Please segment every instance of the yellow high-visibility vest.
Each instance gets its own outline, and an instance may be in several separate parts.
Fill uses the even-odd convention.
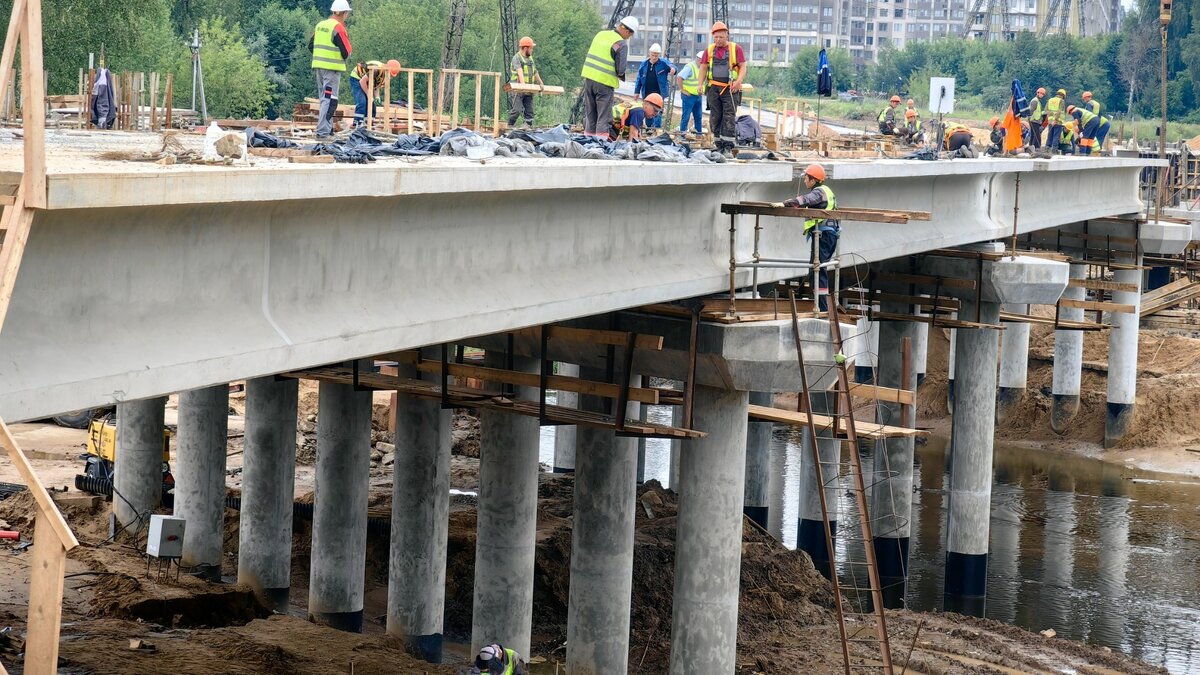
[[[615,89],[619,84],[616,71],[616,64],[611,52],[613,45],[624,39],[614,30],[600,31],[594,38],[588,52],[580,75],[585,78]]]
[[[333,37],[339,22],[335,19],[329,18],[317,24],[314,35],[313,54],[311,65],[312,69],[321,69],[342,72],[347,70],[345,61],[342,57],[341,50],[333,43]]]

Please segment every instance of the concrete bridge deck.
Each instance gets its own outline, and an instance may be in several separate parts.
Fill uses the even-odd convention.
[[[302,166],[268,162],[252,167],[174,167],[95,161],[73,163],[51,152],[48,209],[37,216],[0,343],[0,417],[13,421],[491,333],[720,291],[728,288],[729,220],[719,214],[720,203],[749,199],[777,201],[795,193],[792,163],[685,165],[614,161],[496,159],[483,164],[462,159],[386,160],[370,166]],[[1145,159],[1058,158],[1053,160],[829,161],[832,184],[842,205],[931,211],[933,220],[900,225],[843,222],[842,264],[852,265],[1011,235],[1016,176],[1021,174],[1019,233],[1142,210],[1137,179]],[[765,219],[763,251],[772,256],[805,257],[807,248],[792,219]],[[746,218],[738,229],[738,256],[749,256],[753,222]],[[762,281],[795,276],[795,270],[767,270]]]

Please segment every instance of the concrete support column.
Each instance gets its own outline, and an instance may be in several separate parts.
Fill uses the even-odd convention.
[[[1117,494],[1121,488],[1112,491],[1106,484],[1100,501],[1097,518],[1098,522],[1099,564],[1097,590],[1100,595],[1100,610],[1089,637],[1101,644],[1121,645],[1127,642],[1127,621],[1123,620],[1128,604],[1127,576],[1130,562],[1130,522],[1129,513],[1130,499]]]
[[[326,382],[320,382],[319,389],[317,436],[317,457],[308,612],[311,620],[345,631],[362,632],[371,437],[372,392],[356,391],[352,385]],[[359,367],[369,369],[371,364],[364,361]]]
[[[860,342],[865,351],[847,357],[853,358],[855,365],[855,371],[854,375],[856,383],[869,383],[874,381],[876,362],[876,356],[878,352],[878,333],[879,323],[871,321],[864,316],[857,321],[857,333],[866,336],[866,340]]]
[[[396,400],[396,420],[388,586],[387,633],[402,637],[409,652],[431,663],[442,663],[450,475],[452,411],[442,409],[439,401],[398,393]],[[400,375],[417,378],[416,368],[410,365],[400,365]]]
[[[672,439],[670,443],[669,476],[669,488],[677,493],[679,492],[679,475],[680,457],[682,446],[682,439]],[[678,428],[683,424],[684,414],[683,406],[676,405],[671,407],[672,413],[672,425]]]
[[[245,433],[239,535],[238,582],[250,586],[266,606],[277,612],[287,613],[290,601],[292,534],[297,426],[298,380],[289,379],[281,380],[269,376],[246,381]]]
[[[680,475],[682,486],[678,512],[670,664],[670,673],[677,675],[696,673],[731,673],[735,671],[737,638],[745,458],[744,453],[747,429],[748,393],[696,386],[694,407],[696,429],[709,433],[707,437],[689,440],[681,458]]]
[[[578,427],[579,446],[574,492],[574,515],[568,612],[567,671],[569,675],[590,675],[628,672],[637,470],[637,439],[617,436],[613,430]],[[580,404],[586,410],[604,412],[606,401],[585,395]],[[589,379],[603,378],[603,373],[589,373]],[[631,402],[627,413],[633,415]]]
[[[986,590],[993,447],[997,374],[998,331],[993,329],[958,329],[956,344],[956,368],[963,370],[955,396],[953,420],[944,600],[945,610],[983,617]],[[980,306],[979,322],[996,323],[999,317],[999,304],[984,301]],[[960,316],[975,316],[975,301],[961,300]]]
[[[646,438],[634,438],[632,444],[635,450],[636,466],[636,485],[644,484],[645,476],[645,464]],[[627,402],[627,419],[633,419],[641,421],[647,421],[649,407],[637,402]],[[634,373],[630,378],[630,387],[641,387],[643,382],[642,376]],[[602,381],[604,376],[598,373]]]
[[[873,526],[874,546],[883,592],[884,605],[888,608],[904,607],[907,581],[914,457],[914,441],[912,437],[883,439],[877,443],[874,458],[870,510]],[[918,324],[908,321],[880,321],[880,347],[877,374],[880,386],[899,389],[916,390],[916,373],[911,368],[906,380],[903,376],[903,361],[902,346],[905,338],[912,342]],[[897,426],[909,426],[909,420],[900,404],[880,401],[878,405],[877,422]],[[907,308],[885,306],[884,311],[902,313]]]
[[[229,405],[228,384],[183,392],[179,396],[178,433],[175,469],[174,514],[186,520],[182,566],[197,568],[198,575],[216,582],[221,576],[225,502],[225,477]]]
[[[1052,465],[1048,472],[1048,488],[1045,495],[1045,506],[1046,520],[1043,537],[1042,593],[1046,602],[1041,605],[1049,611],[1044,614],[1049,621],[1048,626],[1065,635],[1072,622],[1071,603],[1069,599],[1073,585],[1075,553],[1074,543],[1077,524],[1075,485],[1075,478],[1068,470]]]
[[[948,411],[953,414],[955,406],[955,379],[956,363],[957,341],[957,329],[949,329],[949,341],[947,381],[947,403]],[[957,314],[952,314],[953,317],[957,318]]]
[[[1112,328],[1109,333],[1109,350],[1107,388],[1107,409],[1105,429],[1105,447],[1111,447],[1127,433],[1134,416],[1136,388],[1138,344],[1142,273],[1140,269],[1128,270],[1115,270],[1113,274],[1115,282],[1135,285],[1136,291],[1113,291],[1113,303],[1133,305],[1133,313],[1110,313]],[[1138,256],[1137,265],[1141,264],[1142,257]]]
[[[113,509],[118,525],[133,534],[141,534],[140,530],[149,526],[149,515],[161,504],[163,473],[164,421],[166,396],[121,403],[117,405],[117,443],[114,482]]]
[[[1069,423],[1079,411],[1083,344],[1083,332],[1078,330],[1055,330],[1053,366],[1051,425],[1055,433],[1064,434]],[[1058,310],[1062,321],[1083,321],[1084,309],[1063,307]],[[1086,289],[1068,285],[1063,294],[1063,299],[1080,300],[1085,299]],[[1086,277],[1087,266],[1082,264],[1071,264],[1069,273],[1072,280],[1081,280]]]
[[[524,655],[530,654],[538,487],[539,427],[537,418],[485,409],[480,411],[481,435],[478,518],[472,629],[472,652],[478,652],[484,645],[497,642]],[[525,357],[513,357],[513,368],[527,372],[538,372],[538,360]],[[491,367],[506,367],[506,358],[502,352],[487,352],[484,364]],[[518,387],[516,395],[519,399],[537,401],[537,388]]]
[[[577,427],[573,425],[559,425],[555,427],[555,447],[553,473],[571,473],[575,471],[576,455],[576,441]],[[557,391],[557,405],[570,408],[578,408],[579,402],[579,394],[575,392]],[[578,377],[580,369],[577,364],[558,363],[558,374],[567,377]]]
[[[999,368],[999,387],[997,401],[997,419],[1002,421],[1011,409],[1024,398],[1027,382],[1030,324],[1022,322],[1003,322],[1004,330],[1000,340],[1002,345]],[[1029,305],[1025,304],[1002,304],[1002,311],[1018,314],[1027,314]]]
[[[746,447],[744,513],[764,529],[768,527],[769,499],[771,471],[770,463],[771,439],[773,425],[770,421],[750,420],[748,424]],[[773,396],[771,392],[751,392],[749,398],[750,404],[771,407]]]
[[[818,571],[828,579],[830,574],[830,562],[833,552],[827,546],[820,491],[824,489],[825,502],[830,511],[830,532],[836,543],[838,493],[837,482],[833,480],[839,468],[842,441],[832,438],[832,430],[817,431],[817,447],[824,483],[818,480],[817,466],[814,462],[808,432],[801,433],[801,471],[799,491],[799,515],[797,537],[797,548],[808,553]],[[836,395],[831,392],[814,391],[811,395],[813,412],[817,414],[832,414],[836,407]]]
[[[923,383],[926,376],[929,333],[930,327],[928,323],[920,322],[915,323],[913,346],[913,369],[916,374],[916,381],[918,387]]]

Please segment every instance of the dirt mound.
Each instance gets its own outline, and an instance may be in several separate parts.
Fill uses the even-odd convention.
[[[456,409],[453,416],[452,433],[452,454],[475,458],[479,458],[480,436],[480,424],[478,416],[473,411],[465,409]]]

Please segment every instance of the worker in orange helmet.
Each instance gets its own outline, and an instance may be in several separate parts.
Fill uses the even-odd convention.
[[[353,74],[351,90],[355,101],[354,126],[360,126],[366,118],[368,110],[368,101],[374,99],[376,105],[381,104],[384,93],[385,72],[391,77],[395,77],[399,74],[401,67],[399,61],[392,59],[385,63],[375,60],[357,63]]]
[[[1029,121],[1030,133],[1030,140],[1029,145],[1035,148],[1040,148],[1042,144],[1041,138],[1046,119],[1046,113],[1043,104],[1043,100],[1046,94],[1046,88],[1040,87],[1036,90],[1036,94],[1030,103],[1029,107],[1030,113]]]
[[[1001,125],[999,116],[994,116],[989,120],[990,138],[990,144],[984,154],[991,155],[1003,154],[1004,141],[1006,134],[1006,129]]]
[[[517,52],[513,57],[510,64],[510,84],[536,84],[540,87],[539,91],[544,90],[544,85],[533,56],[533,52],[536,44],[531,37],[525,36],[520,39]],[[523,111],[526,128],[532,128],[534,119],[534,109],[533,96],[532,92],[510,91],[510,110],[508,118],[508,124],[511,129],[514,125]]]
[[[801,179],[805,193],[785,201],[773,203],[772,208],[799,208],[825,211],[831,215],[837,208],[836,196],[831,188],[825,184],[826,172],[821,164],[810,164],[805,169]],[[806,218],[804,225],[804,236],[811,242],[817,234],[816,247],[816,257],[822,264],[830,261],[835,253],[840,234],[840,227],[838,221],[831,217]],[[818,287],[816,294],[819,298],[819,306],[822,311],[827,310],[828,280],[827,270],[823,268],[818,273]]]
[[[633,141],[643,140],[643,129],[650,127],[650,122],[660,114],[664,107],[664,101],[661,95],[652,92],[644,98],[640,105],[634,102],[622,102],[613,107],[610,140],[617,140],[621,139]]]
[[[732,156],[736,139],[735,132],[737,110],[741,103],[743,83],[747,73],[747,61],[742,47],[730,41],[728,28],[724,22],[716,21],[710,30],[712,40],[699,62],[700,90],[706,92],[707,105],[710,112],[710,131],[714,136],[717,150],[727,156]]]
[[[880,113],[878,119],[880,133],[887,135],[897,135],[897,114],[896,110],[901,101],[900,96],[894,95],[890,99],[888,105]]]

